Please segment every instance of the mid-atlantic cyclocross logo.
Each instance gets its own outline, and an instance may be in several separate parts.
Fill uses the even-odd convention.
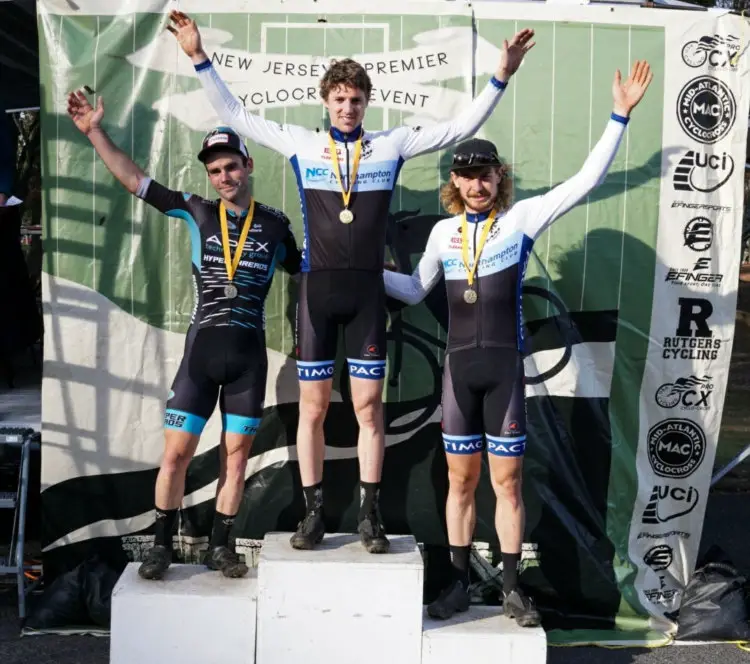
[[[731,90],[725,83],[711,76],[700,76],[690,81],[684,86],[679,94],[677,102],[677,116],[683,130],[691,138],[703,144],[713,144],[726,136],[734,124],[736,117],[736,100]]]
[[[700,465],[705,455],[706,443],[704,431],[692,420],[674,418],[662,421],[650,429],[648,436],[648,453],[649,461],[654,472],[659,476],[678,479],[689,477]]]
[[[735,165],[733,158],[726,152],[719,154],[710,154],[705,151],[688,150],[677,164],[673,177],[673,186],[676,191],[707,193],[714,192],[724,185],[733,174]]]
[[[688,41],[681,50],[682,61],[691,68],[698,68],[707,64],[709,69],[736,69],[740,48],[740,39],[734,35],[723,36],[718,34],[704,35],[700,39]]]

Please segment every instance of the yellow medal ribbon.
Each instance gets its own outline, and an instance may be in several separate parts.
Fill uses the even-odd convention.
[[[231,249],[229,245],[229,240],[227,214],[225,206],[222,200],[219,211],[222,239],[222,243],[226,269],[229,281],[232,281],[241,257],[243,248],[252,223],[255,203],[254,198],[251,198],[249,209],[238,242],[234,257],[231,256]]]
[[[493,210],[492,216],[488,218],[482,233],[478,247],[475,252],[474,261],[473,265],[469,267],[468,232],[468,224],[465,211],[462,217],[462,223],[461,227],[462,237],[462,253],[463,263],[467,271],[467,278],[470,291],[472,288],[475,274],[480,256],[496,216],[496,210]]]
[[[340,214],[340,220],[344,223],[350,223],[353,219],[353,215],[348,209],[353,187],[356,180],[361,154],[362,140],[365,131],[362,127],[359,137],[355,143],[355,149],[354,160],[349,179],[347,190],[345,192],[342,182],[336,144],[330,132],[328,134],[331,156],[332,165],[339,187],[341,191],[345,209]]]

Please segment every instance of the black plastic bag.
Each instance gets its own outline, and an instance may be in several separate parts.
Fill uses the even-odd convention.
[[[29,629],[38,630],[53,629],[87,624],[89,622],[87,609],[83,600],[82,587],[82,577],[83,567],[80,565],[72,570],[57,577],[45,591],[33,608],[32,612],[25,620],[24,627]]]
[[[25,628],[35,630],[48,630],[93,625],[105,628],[109,628],[111,615],[111,595],[121,573],[96,556],[86,560],[71,571],[57,577],[45,591],[24,624]]]
[[[750,619],[747,602],[747,580],[729,560],[719,547],[711,547],[704,558],[706,562],[697,569],[685,590],[679,612],[676,640],[705,641],[743,641],[750,640]]]

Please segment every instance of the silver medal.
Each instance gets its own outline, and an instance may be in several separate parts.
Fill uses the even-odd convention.
[[[340,221],[345,224],[349,224],[353,221],[354,217],[353,213],[349,209],[345,209],[340,212],[339,217]]]
[[[466,303],[472,304],[476,302],[478,297],[477,293],[473,289],[469,288],[464,291],[463,298]]]
[[[227,298],[232,299],[236,298],[238,294],[238,289],[233,284],[229,284],[224,287],[224,293]]]

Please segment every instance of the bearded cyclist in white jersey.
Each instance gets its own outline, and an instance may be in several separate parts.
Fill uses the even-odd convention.
[[[330,401],[339,326],[343,327],[353,406],[359,427],[360,503],[358,532],[365,548],[372,553],[386,553],[390,547],[377,503],[385,448],[382,396],[386,351],[386,304],[381,274],[385,250],[386,225],[391,196],[404,160],[450,146],[473,135],[489,116],[533,43],[531,30],[522,30],[502,46],[498,70],[477,97],[450,121],[420,128],[402,127],[384,131],[364,130],[363,121],[373,85],[363,66],[350,59],[331,62],[320,82],[320,96],[329,113],[331,129],[325,132],[269,121],[247,111],[242,103],[227,89],[202,47],[198,27],[183,12],[171,12],[169,28],[193,63],[209,100],[223,122],[245,136],[288,157],[296,175],[304,225],[302,276],[297,313],[297,365],[300,390],[300,409],[297,446],[301,478],[307,511],[290,543],[297,549],[310,549],[320,542],[325,532],[322,491],[323,464],[325,451],[323,425]]]
[[[430,616],[443,620],[469,608],[469,554],[476,521],[475,493],[480,476],[482,452],[486,447],[491,480],[496,496],[495,522],[502,557],[504,614],[524,626],[538,626],[541,615],[517,583],[525,516],[521,490],[521,466],[526,443],[521,292],[524,272],[533,243],[550,224],[584,200],[604,178],[616,154],[633,108],[640,102],[653,77],[647,62],[636,61],[625,83],[617,70],[613,86],[614,109],[602,136],[577,174],[544,194],[511,204],[512,184],[509,168],[498,156],[497,148],[489,141],[473,139],[456,147],[449,181],[441,191],[441,200],[447,211],[455,216],[439,221],[432,229],[424,253],[412,275],[384,271],[386,293],[411,305],[420,302],[444,274],[450,316],[443,382],[442,409],[442,435],[448,463],[449,483],[446,517],[454,578],[427,610]]]

